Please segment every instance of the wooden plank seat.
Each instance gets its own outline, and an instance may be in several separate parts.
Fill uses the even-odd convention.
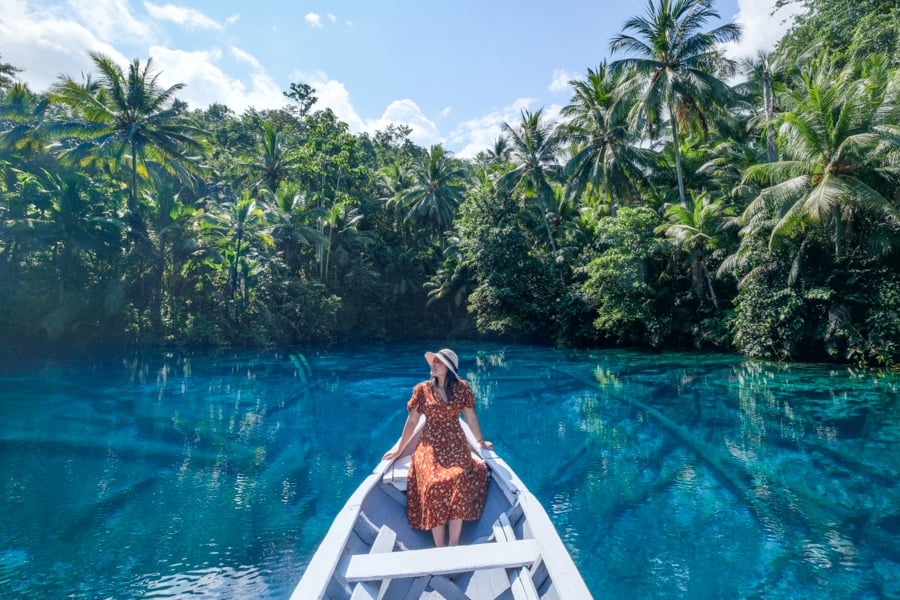
[[[498,541],[504,541],[508,542],[516,540],[515,534],[509,519],[505,513],[501,513],[496,521],[493,525],[493,531],[494,539]]]
[[[406,455],[397,458],[385,472],[382,478],[382,483],[390,484],[397,490],[405,492],[407,488],[408,473],[411,463],[412,455]]]
[[[443,575],[484,569],[530,567],[540,560],[541,546],[535,539],[529,539],[509,542],[502,542],[384,553],[355,555],[350,558],[346,573],[346,581],[351,582],[417,577],[427,575]]]
[[[512,575],[510,582],[514,600],[540,600],[540,597],[534,584],[529,569],[524,566]]]
[[[376,538],[370,549],[370,553],[374,554],[381,553],[388,553],[392,552],[396,539],[396,532],[385,525],[381,527]],[[378,585],[367,581],[357,582],[350,600],[377,600],[380,595],[380,589]]]

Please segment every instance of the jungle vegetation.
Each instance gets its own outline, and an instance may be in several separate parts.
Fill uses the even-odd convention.
[[[721,45],[741,35],[735,24],[711,26],[719,16],[709,0],[653,0],[609,42],[610,57],[571,82],[571,101],[555,121],[539,108],[505,124],[495,144],[470,161],[455,157],[440,145],[419,148],[403,125],[356,135],[327,108],[318,108],[314,89],[302,81],[290,85],[283,109],[236,113],[223,104],[192,108],[177,98],[182,86],[163,87],[151,57],[122,67],[99,53],[91,56],[96,72],[79,80],[64,76],[48,91],[35,92],[17,78],[26,65],[0,63],[0,335],[6,351],[51,352],[54,348],[280,346],[371,340],[496,337],[567,346],[709,349],[779,360],[818,360],[895,369],[900,360],[900,16],[893,0],[809,0],[775,50],[738,63],[726,58]]]

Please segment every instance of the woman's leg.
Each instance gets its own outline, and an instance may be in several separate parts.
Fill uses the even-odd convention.
[[[446,529],[445,524],[441,524],[431,529],[434,540],[436,547],[442,547],[446,545],[446,535],[445,533]]]
[[[455,546],[459,544],[463,521],[462,519],[452,519],[448,522],[449,526],[449,546]]]

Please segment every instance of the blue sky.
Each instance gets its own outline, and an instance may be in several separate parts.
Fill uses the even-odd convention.
[[[101,52],[122,63],[152,57],[164,84],[187,83],[179,98],[198,108],[220,101],[239,114],[247,108],[277,108],[289,102],[282,94],[293,81],[312,84],[319,99],[316,108],[329,107],[356,132],[384,130],[390,122],[412,126],[412,140],[423,146],[439,143],[460,156],[469,157],[490,146],[500,133],[503,122],[517,123],[521,109],[543,109],[552,118],[571,98],[567,82],[610,57],[609,42],[629,17],[645,13],[647,2],[600,0],[457,0],[453,2],[423,0],[273,1],[196,0],[171,3],[163,0],[0,0],[0,53],[3,61],[25,69],[19,76],[35,91],[45,91],[62,73],[77,79],[93,70],[87,52]],[[714,5],[724,21],[738,22],[745,29],[742,43],[727,50],[734,57],[751,56],[761,49],[770,49],[788,27],[789,8],[772,15],[773,0],[717,0]]]

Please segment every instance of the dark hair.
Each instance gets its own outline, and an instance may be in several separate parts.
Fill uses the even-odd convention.
[[[459,380],[455,373],[451,369],[447,368],[447,373],[445,377],[445,389],[447,396],[448,402],[452,398],[453,390],[454,386]],[[432,377],[431,381],[436,387],[438,382],[436,377]]]

